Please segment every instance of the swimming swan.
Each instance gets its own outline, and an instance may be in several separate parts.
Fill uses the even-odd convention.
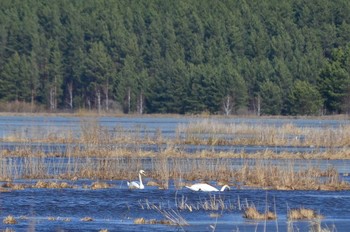
[[[196,183],[198,184],[194,184],[190,186],[185,186],[185,187],[194,191],[202,191],[206,192],[217,191],[225,191],[226,188],[230,189],[231,188],[227,185],[225,185],[219,190],[216,188],[208,184],[204,183]]]
[[[142,182],[142,178],[141,175],[146,175],[144,170],[140,170],[139,173],[139,182],[135,181],[130,182],[132,183],[128,182],[127,183],[128,187],[131,189],[144,189],[144,186]]]

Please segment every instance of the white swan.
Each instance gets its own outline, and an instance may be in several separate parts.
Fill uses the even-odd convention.
[[[139,182],[135,181],[129,182],[127,182],[128,187],[131,189],[144,189],[144,186],[142,182],[142,178],[141,175],[146,175],[144,170],[140,170],[139,173]]]
[[[216,188],[208,184],[204,183],[196,183],[198,184],[194,184],[190,186],[185,186],[185,187],[194,191],[202,191],[206,192],[217,191],[225,191],[226,188],[230,189],[231,188],[227,185],[225,185],[219,190]]]

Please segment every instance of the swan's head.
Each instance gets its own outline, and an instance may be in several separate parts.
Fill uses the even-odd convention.
[[[144,175],[145,177],[146,175],[144,170],[140,170],[139,173],[140,174]]]
[[[220,191],[225,191],[226,189],[231,190],[231,189],[228,185],[224,185],[224,187],[223,185]]]

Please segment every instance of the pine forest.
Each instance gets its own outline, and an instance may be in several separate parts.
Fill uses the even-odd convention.
[[[27,111],[35,112],[43,110],[50,112],[71,111],[82,109],[100,112],[113,112],[141,114],[204,114],[308,115],[341,114],[350,113],[350,0],[344,0],[139,0],[1,0],[0,9],[0,111]]]

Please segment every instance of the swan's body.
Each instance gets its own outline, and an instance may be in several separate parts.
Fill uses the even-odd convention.
[[[131,189],[144,189],[144,186],[142,182],[142,178],[141,175],[145,175],[145,171],[144,170],[140,170],[139,173],[139,182],[137,181],[127,182],[128,187]]]
[[[227,185],[225,185],[219,190],[216,188],[208,184],[204,183],[196,183],[198,184],[194,184],[190,186],[185,186],[185,187],[194,191],[202,191],[206,192],[219,191],[225,191],[226,188],[230,189],[231,188]]]

